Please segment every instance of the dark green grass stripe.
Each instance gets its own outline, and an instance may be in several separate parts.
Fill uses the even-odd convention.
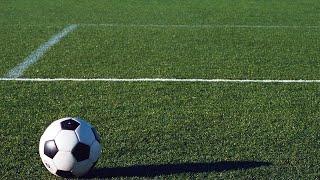
[[[153,83],[110,83],[88,82],[84,83],[70,82],[41,83],[15,82],[0,82],[0,109],[1,163],[0,173],[3,177],[32,178],[47,178],[52,177],[43,166],[37,153],[38,142],[41,134],[49,123],[56,119],[67,116],[80,116],[91,122],[101,134],[103,146],[103,154],[97,165],[98,168],[123,168],[137,165],[154,167],[152,165],[194,163],[215,163],[223,161],[259,161],[271,163],[273,165],[243,170],[233,170],[222,172],[213,171],[198,173],[190,173],[159,175],[164,178],[229,178],[233,179],[238,177],[286,179],[299,178],[313,178],[319,169],[319,111],[319,85],[289,84],[274,84],[270,85],[260,84],[217,84]]]

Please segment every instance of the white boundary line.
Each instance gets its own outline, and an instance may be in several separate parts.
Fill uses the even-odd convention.
[[[66,27],[62,30],[62,31],[52,37],[46,42],[38,47],[38,49],[31,53],[28,57],[23,60],[24,61],[9,71],[5,76],[5,77],[12,78],[16,78],[20,77],[27,68],[31,65],[37,62],[51,47],[60,42],[62,38],[64,38],[68,34],[73,31],[79,26],[77,25],[70,25]]]
[[[61,82],[65,81],[80,82],[193,82],[214,83],[266,83],[320,83],[320,80],[273,80],[269,79],[261,80],[255,80],[243,79],[245,80],[237,79],[187,79],[165,78],[134,78],[130,79],[112,78],[91,78],[93,79],[85,78],[0,78],[0,81],[16,81],[37,82]]]

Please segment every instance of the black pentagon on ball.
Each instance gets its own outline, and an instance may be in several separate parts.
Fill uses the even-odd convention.
[[[90,155],[90,146],[87,145],[82,143],[79,143],[73,148],[72,153],[73,155],[78,162],[88,159]]]
[[[72,172],[69,171],[57,170],[56,174],[61,177],[67,178],[71,178],[75,176],[73,175]]]
[[[95,128],[92,127],[91,129],[92,129],[94,135],[96,140],[100,143],[101,143],[101,139]]]
[[[50,141],[46,141],[44,145],[44,154],[52,159],[53,159],[56,154],[57,154],[58,150],[57,146],[56,145],[54,140],[48,140]]]
[[[64,130],[74,130],[81,124],[76,121],[71,119],[67,119],[69,120],[62,121],[61,124],[61,128]]]

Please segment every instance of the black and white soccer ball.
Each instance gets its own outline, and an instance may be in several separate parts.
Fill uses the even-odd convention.
[[[79,177],[84,175],[95,165],[101,154],[100,138],[96,130],[89,123],[82,119],[78,118],[72,118],[68,117],[54,121],[53,123],[49,125],[41,137],[39,145],[39,153],[43,163],[45,166],[52,174],[63,177],[72,177],[74,176]]]

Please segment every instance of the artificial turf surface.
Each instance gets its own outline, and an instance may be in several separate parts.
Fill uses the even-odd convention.
[[[81,116],[95,125],[102,137],[103,152],[96,169],[89,174],[88,178],[125,177],[141,178],[148,177],[170,178],[261,179],[314,179],[319,177],[319,113],[319,84],[304,84],[214,83],[98,82],[30,82],[0,81],[0,179],[42,179],[55,178],[42,165],[38,152],[38,141],[45,128],[54,120],[67,116]],[[319,25],[319,2],[314,0],[304,1],[208,1],[95,1],[3,0],[0,7],[0,75],[4,76],[40,45],[69,24],[80,24],[77,30],[71,33],[58,44],[52,47],[39,62],[29,68],[22,77],[41,78],[190,78],[271,79],[319,79],[319,27],[307,27]],[[104,26],[95,24],[149,25],[169,25],[164,27]],[[173,27],[178,24],[187,25],[211,25],[212,27]],[[213,27],[216,25],[250,25],[256,27]],[[287,26],[283,27],[260,27],[256,26]]]

